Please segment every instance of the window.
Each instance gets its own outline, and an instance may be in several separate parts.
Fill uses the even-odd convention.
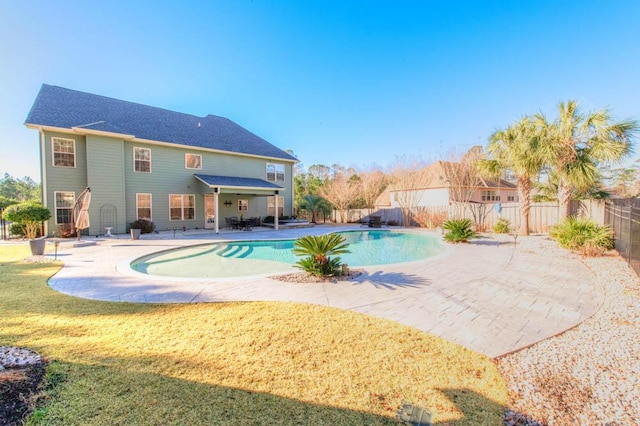
[[[515,195],[513,193],[509,193],[507,196],[507,201],[514,202],[515,200]]]
[[[202,169],[202,156],[198,154],[192,154],[186,153],[185,156],[185,168],[188,169]]]
[[[497,195],[496,191],[488,190],[481,192],[482,201],[500,201],[500,197],[501,196]]]
[[[195,219],[195,195],[182,195],[171,194],[169,197],[170,220],[191,220]]]
[[[75,192],[55,192],[55,224],[68,224],[73,222],[73,211],[75,203]]]
[[[152,199],[152,195],[147,193],[136,193],[136,200],[137,220],[146,220],[151,221],[152,216],[151,215]]]
[[[268,181],[277,182],[285,182],[285,167],[281,164],[267,163],[266,168],[266,176]]]
[[[238,211],[242,212],[243,211],[248,211],[248,200],[244,199],[239,199],[238,202]]]
[[[53,166],[60,167],[75,167],[75,140],[71,139],[56,138],[52,138]]]
[[[147,173],[151,173],[151,150],[147,148],[134,147],[134,171],[137,172]]]
[[[271,196],[269,197],[268,198],[268,213],[267,211],[268,216],[275,216],[275,196]],[[278,216],[280,217],[284,215],[284,197],[282,196],[278,196]]]

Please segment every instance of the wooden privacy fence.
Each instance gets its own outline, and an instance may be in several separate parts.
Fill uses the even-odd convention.
[[[519,228],[521,221],[520,208],[518,203],[501,203],[499,209],[497,204],[463,203],[465,204],[427,207],[419,207],[415,209],[414,213],[422,210],[437,214],[440,213],[444,214],[449,218],[460,217],[472,219],[479,228],[489,230],[502,218],[508,220],[514,230]],[[558,203],[548,202],[546,203],[532,203],[529,216],[529,225],[531,233],[548,233],[550,227],[558,223],[559,213]],[[589,217],[600,224],[605,224],[604,200],[576,200],[571,203],[570,213],[572,216]],[[371,215],[381,216],[385,221],[393,221],[399,224],[403,223],[401,208],[376,209]],[[369,211],[365,209],[352,209],[347,212],[348,222],[357,222],[369,216]],[[336,213],[334,218],[338,222],[340,217]]]
[[[614,231],[615,248],[622,257],[626,259],[631,268],[640,276],[640,205],[637,200],[616,200],[607,202],[605,208],[605,223],[611,226]]]

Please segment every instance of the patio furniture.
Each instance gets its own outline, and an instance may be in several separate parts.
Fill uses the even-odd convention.
[[[228,229],[230,230],[239,229],[240,225],[237,217],[225,217],[225,220],[227,228]]]
[[[371,216],[371,220],[369,226],[369,227],[374,228],[381,228],[382,224],[381,217],[379,216]]]

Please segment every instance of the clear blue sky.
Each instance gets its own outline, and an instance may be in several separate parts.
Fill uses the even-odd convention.
[[[192,2],[133,1],[117,2],[0,0],[0,172],[19,177],[28,175],[39,181],[38,134],[22,125],[42,82],[197,115],[213,114],[227,117],[281,148],[293,150],[305,166],[338,163],[346,166],[389,165],[398,154],[433,159],[452,148],[485,143],[491,132],[526,114],[541,111],[552,114],[558,101],[576,98],[586,110],[609,106],[618,118],[640,117],[640,0],[594,1],[317,1],[235,0]]]

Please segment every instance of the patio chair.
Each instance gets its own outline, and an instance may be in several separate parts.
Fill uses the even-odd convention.
[[[235,229],[239,229],[239,225],[238,218],[236,217],[225,217],[225,221],[226,223],[227,229],[231,230]]]
[[[361,218],[360,223],[360,227],[369,227],[371,222],[370,219],[366,218]]]
[[[374,228],[381,228],[381,217],[379,216],[372,216],[371,219],[369,226],[369,227]]]

